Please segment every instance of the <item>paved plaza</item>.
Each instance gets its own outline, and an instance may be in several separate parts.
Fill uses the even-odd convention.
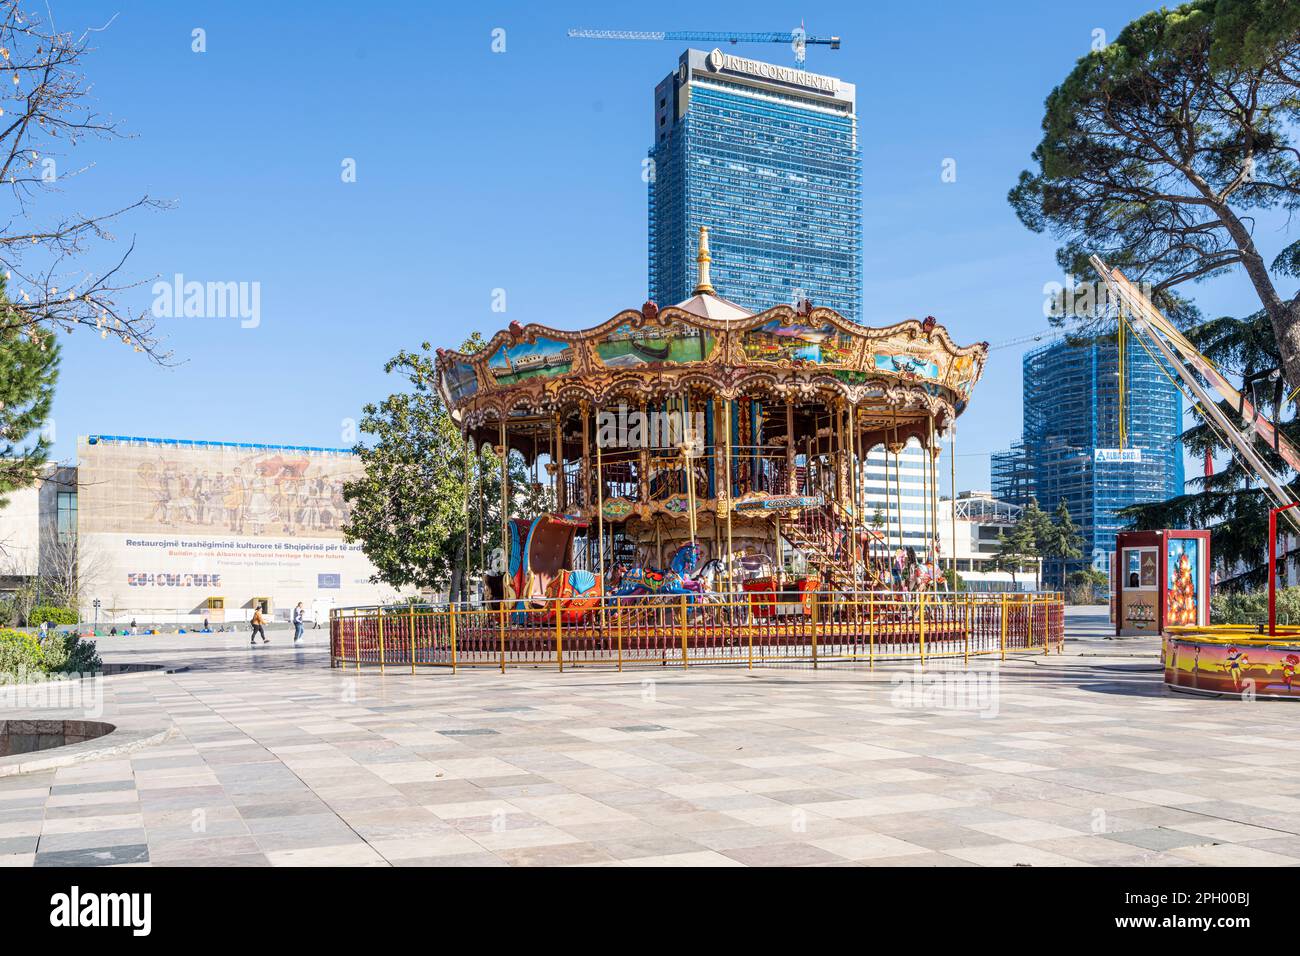
[[[1161,685],[1153,641],[1103,641],[1104,616],[1071,613],[1065,655],[973,665],[974,674],[928,667],[924,683],[911,666],[843,666],[546,671],[379,672],[329,669],[323,630],[295,650],[284,631],[272,631],[272,645],[249,649],[242,634],[104,639],[105,661],[162,663],[187,669],[106,678],[103,718],[174,726],[167,738],[117,755],[0,779],[0,862],[9,865],[996,865],[1296,865],[1300,857],[1300,708],[1281,702],[1172,697]],[[934,681],[951,674],[984,690],[953,705]]]

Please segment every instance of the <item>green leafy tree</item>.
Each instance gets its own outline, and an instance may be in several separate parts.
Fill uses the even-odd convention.
[[[355,449],[364,464],[364,475],[345,485],[344,496],[353,506],[343,532],[348,541],[357,541],[376,568],[374,579],[396,588],[413,587],[442,591],[461,599],[468,596],[470,579],[492,568],[501,544],[501,488],[500,459],[489,450],[479,458],[469,451],[470,483],[465,485],[467,448],[437,391],[434,359],[428,342],[415,352],[402,351],[385,365],[386,372],[403,375],[410,389],[392,394],[381,403],[365,405],[358,429],[373,440],[360,442]],[[517,454],[510,457],[510,515],[535,514],[550,508],[549,488],[536,489]],[[477,332],[460,349],[471,354],[485,344]]]
[[[48,422],[58,370],[59,348],[52,332],[38,329],[7,328],[0,324],[0,507],[4,506],[6,493],[28,486],[35,481],[48,456],[50,446],[44,431]],[[0,278],[0,312],[8,308],[8,301],[4,294],[4,283]]]
[[[1113,42],[1084,56],[1047,99],[1041,141],[1033,153],[1035,168],[1024,172],[1008,198],[1022,222],[1036,232],[1048,231],[1064,241],[1056,258],[1070,276],[1092,276],[1086,257],[1095,252],[1133,278],[1150,284],[1156,299],[1176,318],[1194,313],[1173,291],[1179,285],[1243,268],[1278,340],[1286,381],[1300,387],[1300,296],[1279,291],[1275,275],[1300,276],[1300,241],[1289,244],[1269,266],[1254,237],[1254,215],[1265,208],[1292,212],[1300,207],[1300,166],[1294,141],[1300,112],[1300,4],[1278,0],[1196,0],[1171,9],[1161,8],[1132,21]]]

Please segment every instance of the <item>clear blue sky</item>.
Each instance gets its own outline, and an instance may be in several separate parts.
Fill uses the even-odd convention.
[[[819,3],[553,3],[97,3],[50,0],[60,28],[99,25],[118,12],[86,66],[101,107],[123,120],[133,140],[83,146],[75,155],[97,167],[67,185],[66,202],[95,213],[147,193],[179,203],[173,211],[137,213],[116,228],[121,241],[137,240],[128,271],[145,282],[131,300],[147,309],[155,276],[261,283],[261,326],[243,330],[235,320],[179,319],[160,322],[179,365],[159,369],[129,350],[82,334],[68,338],[55,410],[57,458],[72,457],[76,435],[102,433],[337,446],[350,443],[340,424],[396,385],[381,370],[386,357],[424,341],[456,347],[473,328],[489,333],[516,319],[573,328],[591,326],[646,297],[646,190],[640,165],[652,137],[652,88],[675,64],[683,44],[569,40],[566,27],[779,30],[805,20],[809,32],[842,35],[843,49],[809,48],[808,68],[857,83],[865,183],[865,322],[878,325],[933,313],[961,341],[1003,342],[1044,329],[1042,285],[1060,279],[1050,238],[1031,235],[1015,218],[1005,198],[1038,139],[1043,99],[1103,28],[1111,38],[1152,0],[909,4]],[[959,486],[988,487],[988,454],[1020,435],[1022,345],[996,349],[959,430]],[[1243,314],[1258,306],[1239,276],[1194,289],[1206,312]],[[788,63],[785,46],[738,47],[743,55]],[[206,29],[207,53],[191,53],[191,30]],[[490,311],[495,287],[507,290],[507,314]],[[357,183],[340,181],[341,162],[356,159]],[[957,182],[940,181],[943,159],[957,160]],[[506,53],[491,52],[491,30],[506,30]],[[1282,248],[1283,236],[1269,233],[1266,253]]]

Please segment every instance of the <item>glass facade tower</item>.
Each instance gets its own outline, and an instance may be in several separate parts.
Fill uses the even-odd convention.
[[[755,312],[805,297],[859,321],[862,295],[861,176],[853,86],[833,78],[721,53],[689,50],[682,54],[678,68],[655,89],[655,142],[649,153],[649,293],[662,306],[686,300],[693,292],[699,226],[710,226],[712,279],[720,295]]]
[[[1057,342],[1027,352],[1023,361],[1024,419],[1023,441],[993,459],[993,492],[996,497],[1023,505],[1032,494],[1045,511],[1053,511],[1063,498],[1084,539],[1082,559],[1044,562],[1044,581],[1059,586],[1067,573],[1089,566],[1105,571],[1115,546],[1115,533],[1126,524],[1116,513],[1128,505],[1164,500],[1184,492],[1181,395],[1155,360],[1130,337],[1126,353],[1126,450],[1119,450],[1119,356],[1115,341],[1103,341],[1085,345]]]

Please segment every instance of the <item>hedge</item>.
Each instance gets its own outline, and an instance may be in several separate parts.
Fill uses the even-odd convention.
[[[79,615],[77,611],[57,606],[42,604],[34,607],[28,615],[29,626],[36,627],[47,622],[60,626],[76,626],[79,622]]]
[[[41,646],[33,636],[14,630],[0,628],[0,683],[10,682],[21,676],[45,672],[45,661]]]

